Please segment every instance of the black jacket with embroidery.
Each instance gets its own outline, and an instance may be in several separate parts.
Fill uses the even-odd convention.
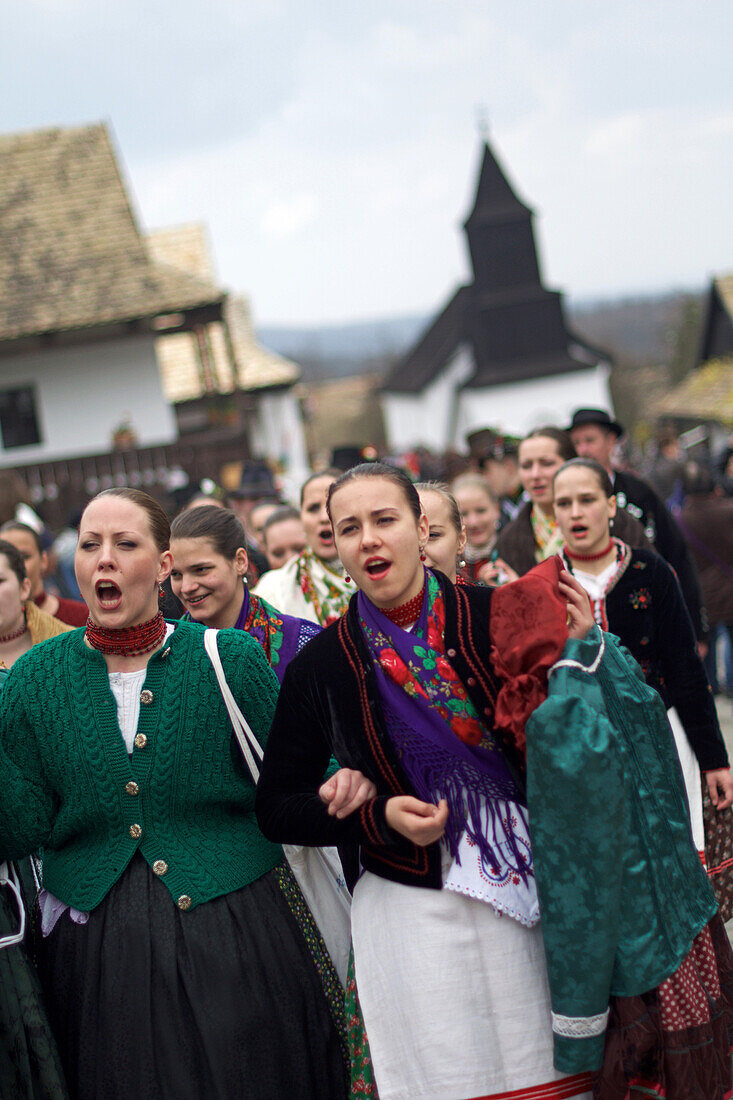
[[[352,597],[347,613],[310,642],[289,664],[282,685],[257,791],[256,810],[261,829],[268,838],[277,842],[323,846],[359,845],[361,865],[381,877],[403,883],[438,889],[442,886],[440,844],[418,847],[390,829],[385,818],[386,803],[392,795],[413,794],[385,725],[373,663],[359,621],[356,597]],[[458,674],[485,725],[491,730],[495,701],[500,685],[490,663],[490,613],[492,588],[475,586],[454,586],[436,570],[445,600],[445,654]],[[317,792],[331,754],[341,766],[358,769],[377,785],[377,797],[342,821],[329,815]],[[523,763],[514,746],[497,731],[493,732],[505,750],[505,756],[523,788]]]
[[[627,471],[613,471],[613,485],[618,508],[623,510],[641,522],[648,537],[656,550],[675,570],[693,626],[696,638],[702,641],[707,637],[709,629],[707,617],[703,603],[700,585],[696,570],[682,532],[664,503],[651,486],[641,478]],[[615,533],[629,542],[619,529]]]
[[[728,758],[718,720],[714,701],[703,665],[697,654],[693,628],[675,572],[656,552],[627,548],[626,556],[606,593],[596,616],[602,629],[617,635],[641,667],[648,683],[659,692],[667,708],[675,707],[701,768],[707,771],[727,766]]]

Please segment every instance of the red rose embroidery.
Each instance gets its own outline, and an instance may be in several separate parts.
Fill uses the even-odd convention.
[[[451,721],[451,726],[454,732],[460,740],[469,745],[476,745],[481,741],[482,731],[480,725],[476,720],[465,716],[455,715]]]
[[[436,663],[437,671],[443,679],[449,680],[453,678],[455,674],[449,661],[444,656],[440,655],[436,659]]]
[[[409,671],[405,665],[394,650],[387,648],[380,650],[379,657],[381,666],[390,677],[400,685],[404,685],[409,678]]]

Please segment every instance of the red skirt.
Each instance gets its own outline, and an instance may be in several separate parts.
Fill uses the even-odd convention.
[[[721,917],[717,914],[695,939],[691,951],[676,972],[654,990],[637,997],[611,999],[603,1068],[594,1080],[594,1097],[598,1100],[632,1100],[645,1097],[661,1100],[726,1100],[733,1097],[733,1070],[731,1059],[733,1044],[733,953]]]

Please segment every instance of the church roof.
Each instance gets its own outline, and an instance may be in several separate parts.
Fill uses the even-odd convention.
[[[473,208],[464,223],[465,227],[478,220],[493,220],[513,213],[520,215],[531,213],[530,209],[518,198],[496,156],[488,144],[484,142],[481,164]]]
[[[412,350],[393,367],[381,387],[389,392],[404,393],[419,393],[445,366],[458,349],[465,338],[464,314],[470,294],[470,287],[462,286],[455,291],[444,308],[422,333]]]
[[[711,359],[722,356],[730,356],[733,352],[733,272],[713,278],[705,300],[700,343],[697,360],[698,367]]]
[[[567,330],[560,293],[542,286],[532,225],[532,211],[516,195],[491,148],[484,143],[474,205],[464,224],[473,270],[473,282],[458,289],[407,354],[392,368],[383,384],[383,391],[395,393],[420,393],[441,374],[462,345],[472,352],[474,371],[461,385],[469,390],[587,369],[610,357]]]
[[[213,281],[151,259],[139,230],[106,126],[99,124],[73,128],[57,128],[0,136],[0,341],[143,320],[202,307],[220,306],[226,295]]]

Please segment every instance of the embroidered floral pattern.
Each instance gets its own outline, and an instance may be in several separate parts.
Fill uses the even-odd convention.
[[[358,996],[355,973],[353,947],[350,954],[347,978],[345,1002],[346,1024],[350,1058],[351,1097],[378,1097],[369,1045]]]
[[[651,592],[646,588],[642,588],[632,591],[629,595],[629,601],[635,610],[647,610],[651,605]]]
[[[344,1057],[348,1064],[349,1055],[347,1029],[345,1017],[343,989],[320,932],[289,865],[282,863],[274,869],[280,887],[309,949],[314,964],[318,972],[339,1039]]]
[[[261,644],[269,663],[274,667],[279,664],[280,656],[279,652],[283,643],[283,619],[276,616],[268,614],[263,602],[254,594],[249,595],[249,609],[245,623],[244,630],[254,636]]]
[[[356,589],[354,584],[345,580],[317,558],[311,549],[306,549],[298,556],[296,576],[301,591],[306,601],[312,605],[318,621],[321,625],[326,626],[334,622],[346,611],[351,596]],[[318,579],[319,594],[314,573],[317,571],[322,574]]]
[[[467,744],[488,747],[494,742],[487,743],[488,736],[477,717],[476,711],[454,669],[445,656],[443,634],[445,623],[445,608],[442,593],[435,577],[430,573],[428,581],[429,610],[425,646],[416,645],[413,649],[417,663],[411,660],[406,664],[393,647],[385,634],[370,627],[362,620],[363,629],[378,655],[379,664],[386,674],[412,697],[421,696],[432,704],[460,740]]]

